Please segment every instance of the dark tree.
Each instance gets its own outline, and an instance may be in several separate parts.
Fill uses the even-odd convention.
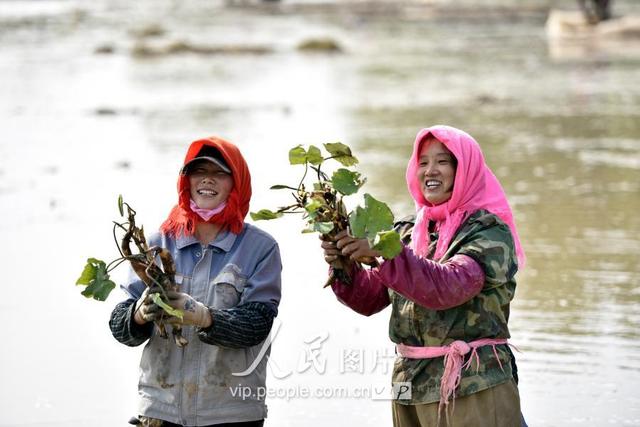
[[[578,0],[579,5],[585,16],[588,21],[594,24],[611,18],[611,6],[612,0]]]

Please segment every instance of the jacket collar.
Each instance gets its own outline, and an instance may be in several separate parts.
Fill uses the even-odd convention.
[[[227,229],[225,229],[219,233],[216,237],[214,241],[209,243],[208,246],[218,248],[225,252],[229,252],[238,236]],[[188,236],[182,235],[176,239],[176,246],[179,250],[192,245],[197,244],[199,245],[200,243],[194,235]]]

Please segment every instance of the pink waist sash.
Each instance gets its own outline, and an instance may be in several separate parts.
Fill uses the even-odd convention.
[[[402,344],[397,344],[397,352],[403,357],[411,359],[426,359],[440,357],[444,356],[444,361],[445,369],[441,379],[440,388],[440,399],[439,408],[448,405],[450,398],[455,398],[455,391],[460,383],[462,374],[462,369],[468,369],[475,357],[476,363],[476,370],[479,366],[479,357],[477,353],[477,348],[488,345],[492,345],[494,354],[499,364],[501,369],[503,369],[495,347],[500,344],[508,344],[507,339],[480,339],[469,343],[459,340],[455,341],[446,346],[436,347],[419,347],[409,346]],[[470,359],[463,365],[464,356],[471,351]]]

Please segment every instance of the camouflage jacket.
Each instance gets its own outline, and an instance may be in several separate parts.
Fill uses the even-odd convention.
[[[367,316],[380,311],[391,303],[392,309],[389,332],[392,342],[413,346],[445,346],[456,340],[468,342],[483,338],[510,338],[508,327],[509,304],[514,295],[517,261],[510,229],[498,217],[484,210],[478,210],[460,226],[440,264],[458,255],[464,255],[476,261],[485,282],[464,284],[456,290],[462,284],[453,282],[444,290],[442,280],[459,280],[462,266],[458,262],[449,269],[457,278],[450,275],[425,277],[425,284],[415,282],[417,271],[405,271],[423,265],[410,250],[405,250],[397,257],[372,270],[366,270],[354,267],[352,271],[353,282],[350,286],[335,279],[332,289],[340,301],[357,312]],[[412,398],[399,403],[413,404],[437,402],[439,398],[439,385],[444,369],[442,357],[431,359],[410,359],[399,357],[394,366],[393,382],[412,382]],[[465,396],[500,384],[512,378],[511,353],[506,345],[497,345],[498,362],[491,346],[478,348],[479,366],[474,361],[472,368],[464,371],[456,396]],[[395,224],[406,246],[410,244],[413,218]],[[431,245],[428,258],[432,258],[438,238],[437,234],[430,234]],[[416,286],[433,286],[415,294]],[[421,301],[429,295],[429,300],[419,304],[410,299],[412,294],[415,301]],[[428,280],[440,280],[430,284]]]
[[[413,346],[445,346],[456,340],[469,342],[483,338],[509,338],[508,322],[510,302],[514,295],[516,284],[514,278],[517,268],[517,260],[510,230],[498,217],[484,210],[479,210],[473,214],[461,225],[440,263],[457,254],[462,254],[473,258],[485,272],[485,283],[479,294],[459,306],[440,311],[427,309],[405,298],[394,291],[388,290],[392,308],[389,330],[391,340],[396,343],[402,343]],[[393,382],[412,382],[412,399],[401,403],[413,404],[437,402],[440,398],[439,387],[444,368],[442,357],[433,359],[410,359],[399,357],[394,365]],[[503,344],[496,347],[499,363],[490,345],[478,349],[480,362],[476,369],[475,363],[468,369],[463,371],[461,382],[455,394],[461,397],[498,385],[512,378],[509,350]],[[397,227],[405,244],[409,245],[413,221],[403,221]],[[431,234],[430,258],[434,253],[437,234]]]

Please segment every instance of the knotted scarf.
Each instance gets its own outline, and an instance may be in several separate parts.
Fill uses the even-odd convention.
[[[406,179],[409,191],[413,198],[416,206],[416,223],[413,229],[411,247],[415,254],[423,258],[427,258],[430,241],[428,229],[429,221],[435,221],[439,235],[433,259],[439,260],[444,255],[456,232],[466,218],[479,209],[484,209],[496,215],[509,226],[514,242],[520,268],[525,265],[525,255],[520,242],[512,212],[500,183],[485,162],[480,146],[472,137],[463,131],[449,126],[437,125],[419,131],[415,140],[412,154],[407,168]],[[421,182],[425,177],[418,177],[419,157],[425,141],[430,134],[441,143],[456,157],[457,166],[452,194],[450,199],[438,205],[434,205],[427,201],[422,193]]]

